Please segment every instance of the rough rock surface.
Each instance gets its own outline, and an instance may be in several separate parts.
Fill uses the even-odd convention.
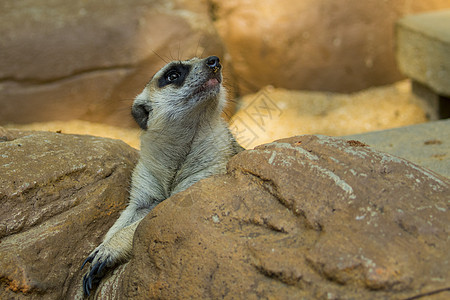
[[[383,85],[397,81],[402,77],[396,65],[394,49],[395,36],[393,28],[397,19],[404,15],[425,11],[450,8],[450,2],[446,0],[418,1],[396,0],[387,1],[369,0],[364,1],[354,0],[334,0],[327,1],[305,0],[250,0],[246,1],[232,0],[227,1],[213,0],[214,5],[213,15],[217,29],[222,38],[232,59],[241,91],[246,93],[253,92],[268,84],[283,88],[302,90],[323,90],[341,92],[351,92],[361,90],[376,85]]]
[[[126,2],[118,0],[104,2],[99,0],[90,1],[76,0],[72,1],[50,0],[43,3],[30,0],[0,2],[0,54],[0,125],[10,122],[25,123],[47,120],[58,120],[81,119],[123,126],[134,126],[129,110],[132,100],[144,87],[154,73],[167,61],[190,58],[196,55],[206,56],[213,54],[220,56],[225,64],[224,73],[230,71],[222,44],[208,15],[208,4],[204,1],[184,1],[180,0],[166,1],[132,0]],[[231,74],[226,73],[227,82],[230,87],[234,86]]]
[[[348,139],[357,140],[369,145],[376,149],[408,160],[423,167],[430,169],[437,173],[446,177],[450,178],[450,119],[436,121],[410,126],[380,131],[371,132],[342,137]]]
[[[73,299],[71,295],[79,288],[81,275],[80,266],[87,254],[100,243],[103,235],[113,223],[127,202],[129,179],[138,155],[136,151],[121,141],[89,136],[81,136],[44,132],[28,132],[13,130],[5,130],[0,128],[0,299]]]
[[[98,299],[219,299],[374,299],[413,299],[417,296],[434,296],[426,299],[446,299],[450,296],[449,207],[450,181],[444,177],[399,158],[373,150],[361,142],[340,140],[322,136],[301,136],[282,140],[240,153],[229,162],[228,174],[204,180],[157,206],[143,221],[137,229],[134,241],[134,256],[130,262],[117,269],[99,288],[96,295]]]

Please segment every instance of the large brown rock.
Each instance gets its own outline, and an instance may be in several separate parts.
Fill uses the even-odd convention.
[[[89,136],[81,136],[44,132],[26,132],[0,129],[0,299],[72,299],[80,284],[80,265],[92,249],[100,243],[103,235],[113,223],[127,203],[129,180],[133,167],[137,160],[137,151],[120,141]]]
[[[434,295],[433,299],[447,299],[450,295],[449,209],[450,181],[444,177],[399,158],[373,150],[358,141],[345,141],[323,136],[301,136],[282,140],[240,153],[229,162],[228,174],[204,180],[159,205],[142,221],[135,234],[133,258],[103,282],[96,294],[98,299],[217,299],[395,299],[413,299],[417,296]]]
[[[364,1],[354,0],[332,0],[326,1],[304,0],[256,0],[244,1],[232,0],[228,1],[214,0],[213,10],[216,27],[223,40],[232,59],[240,88],[243,93],[253,92],[269,84],[277,87],[300,90],[322,90],[342,92],[353,92],[376,85],[383,85],[397,81],[402,77],[396,65],[394,50],[394,25],[397,19],[404,15],[424,11],[450,8],[449,0],[417,1],[394,0],[390,1],[368,0]]]
[[[166,61],[190,58],[196,55],[206,56],[213,54],[221,57],[226,66],[224,72],[229,72],[223,46],[208,15],[208,6],[205,1],[193,2],[179,0],[167,1],[135,0],[125,1],[76,1],[50,0],[43,3],[30,0],[25,1],[0,1],[0,54],[0,124],[13,123],[26,123],[47,120],[81,119],[123,126],[135,126],[129,112],[132,100],[144,87],[151,77]],[[232,76],[226,73],[228,85],[233,86]]]

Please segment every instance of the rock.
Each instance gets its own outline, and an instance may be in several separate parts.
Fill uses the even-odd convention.
[[[450,97],[450,87],[448,83],[450,80],[450,62],[447,60],[450,53],[450,10],[426,13],[408,16],[401,19],[397,22],[396,30],[397,38],[397,58],[400,69],[404,74],[413,79],[430,88],[436,93]]]
[[[100,242],[105,232],[111,227],[121,210],[125,208],[128,196],[129,179],[138,155],[137,151],[120,141],[90,136],[81,136],[44,132],[30,132],[0,129],[0,280],[1,284],[0,299],[71,299],[80,286],[80,278],[83,273],[80,269],[81,264],[86,257]]]
[[[357,93],[347,94],[316,92],[298,91],[267,87],[257,93],[244,96],[241,101],[242,105],[232,119],[231,126],[233,133],[244,148],[249,148],[278,139],[301,134],[345,135],[354,134],[403,126],[425,122],[427,120],[425,114],[420,105],[410,100],[411,90],[409,81],[402,81],[392,85],[368,89]]]
[[[8,128],[13,128],[22,130],[45,131],[58,132],[68,134],[91,135],[115,139],[119,139],[123,141],[134,148],[139,149],[140,147],[140,136],[141,128],[127,128],[109,125],[102,123],[96,123],[79,120],[71,120],[69,121],[62,121],[40,122],[24,124],[21,125],[17,124],[10,124],[3,127]]]
[[[350,92],[394,82],[402,77],[395,66],[392,27],[396,19],[404,14],[450,7],[447,0],[406,2],[402,1],[324,1],[240,1],[132,0],[125,2],[116,0],[105,2],[100,0],[82,1],[49,0],[44,4],[29,0],[0,2],[0,124],[35,122],[78,119],[125,127],[136,126],[128,113],[132,99],[139,93],[150,78],[166,61],[214,54],[220,56],[224,63],[225,83],[233,99],[241,90],[246,93],[259,90],[270,83],[277,87],[300,90],[320,90]],[[231,105],[227,115],[235,111]]]
[[[233,81],[222,44],[208,15],[208,6],[206,2],[133,0],[129,1],[76,1],[50,0],[44,4],[26,0],[22,1],[4,1],[0,3],[0,102],[2,106],[0,113],[0,124],[13,123],[26,123],[39,121],[80,119],[123,126],[136,126],[128,111],[132,101],[159,68],[169,60],[189,58],[196,55],[206,56],[212,54],[222,57],[229,86],[234,87]]]
[[[450,119],[391,129],[347,136],[342,138],[358,140],[376,149],[408,160],[423,167],[428,168],[439,174],[450,178]]]
[[[418,102],[422,104],[432,119],[445,118],[450,118],[450,88],[448,82],[450,82],[450,63],[448,60],[450,53],[450,10],[448,10],[407,16],[399,20],[396,25],[396,54],[399,67],[402,73],[412,79],[414,95]]]
[[[133,259],[119,268],[102,283],[96,294],[97,299],[290,299],[412,299],[419,296],[433,295],[438,299],[448,298],[450,277],[449,226],[449,179],[407,161],[372,149],[357,140],[348,141],[322,136],[300,136],[282,140],[240,153],[229,162],[227,174],[206,179],[158,205],[140,224],[134,238]]]
[[[417,12],[450,8],[449,0],[423,1],[407,1],[401,0],[380,2],[376,0],[364,1],[351,0],[341,1],[302,1],[288,0],[280,1],[274,0],[254,1],[226,1],[214,0],[213,15],[217,28],[230,54],[241,91],[245,93],[254,92],[267,85],[283,88],[299,90],[322,90],[340,92],[354,92],[370,87],[388,84],[400,80],[402,76],[396,66],[394,47],[394,25],[398,18],[404,15]]]

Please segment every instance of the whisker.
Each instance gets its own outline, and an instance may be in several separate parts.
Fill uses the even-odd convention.
[[[169,62],[166,60],[155,51],[153,50],[151,51],[157,56],[164,62],[167,64]]]
[[[200,56],[200,58],[203,58],[204,56],[205,51],[207,50],[207,46],[203,47],[203,50]]]
[[[240,86],[244,88],[246,92],[253,93],[261,89],[261,86],[258,85],[248,80],[244,77],[239,75],[236,75],[236,76],[239,81],[245,83]]]
[[[199,46],[200,45],[201,37],[200,37],[197,42],[197,44],[194,54],[195,57],[198,57],[198,53],[197,55]]]

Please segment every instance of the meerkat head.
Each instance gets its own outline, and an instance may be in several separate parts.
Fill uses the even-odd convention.
[[[132,108],[132,115],[142,129],[147,129],[151,124],[153,120],[178,120],[188,118],[195,118],[204,113],[215,113],[220,114],[225,104],[225,91],[222,85],[221,65],[218,57],[213,56],[203,59],[195,58],[184,61],[174,61],[169,63],[156,73],[149,82],[144,89],[135,99]]]

